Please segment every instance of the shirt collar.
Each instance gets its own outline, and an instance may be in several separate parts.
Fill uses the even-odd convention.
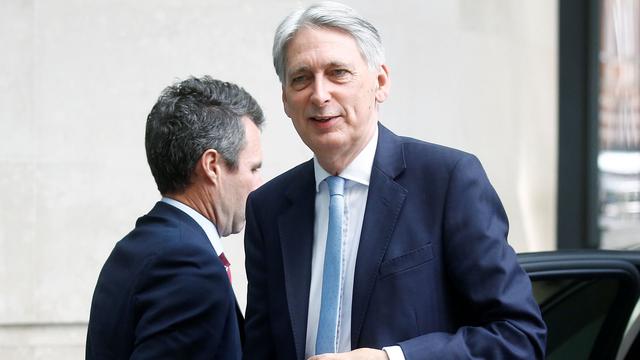
[[[162,197],[161,201],[177,208],[185,213],[189,216],[203,229],[209,240],[213,246],[215,251],[218,256],[224,251],[222,242],[214,223],[192,208],[176,200],[166,197]]]
[[[378,128],[376,125],[374,134],[368,143],[360,153],[356,157],[339,175],[341,177],[366,186],[369,186],[370,177],[378,141]],[[327,177],[331,176],[319,163],[316,156],[314,156],[314,169],[316,185],[316,191],[319,191],[320,185]]]

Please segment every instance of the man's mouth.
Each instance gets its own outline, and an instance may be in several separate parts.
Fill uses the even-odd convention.
[[[314,116],[310,117],[311,120],[319,122],[327,122],[334,119],[338,117],[339,116]]]

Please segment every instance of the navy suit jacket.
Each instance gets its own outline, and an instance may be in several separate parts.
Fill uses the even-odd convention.
[[[399,345],[407,359],[531,359],[544,357],[546,328],[531,292],[531,281],[518,264],[514,251],[506,242],[508,224],[505,212],[479,161],[471,154],[397,135],[380,125],[378,144],[371,174],[368,196],[356,263],[353,293],[351,339],[352,348],[370,347],[379,349],[385,346]],[[244,359],[302,359],[304,355],[309,298],[314,220],[315,186],[313,163],[308,161],[272,180],[250,195],[247,206],[247,226],[245,232],[246,266],[248,281],[248,300],[245,324],[246,337]]]
[[[148,214],[138,219],[134,230],[118,242],[102,269],[94,292],[88,329],[86,352],[86,359],[224,359],[235,360],[241,358],[241,341],[242,317],[238,315],[236,300],[225,270],[203,229],[190,217],[179,209],[159,201]]]

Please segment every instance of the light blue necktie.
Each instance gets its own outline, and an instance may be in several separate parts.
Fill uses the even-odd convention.
[[[329,205],[329,210],[328,231],[325,252],[322,285],[322,291],[321,304],[316,343],[316,354],[329,353],[333,353],[337,352],[336,343],[339,301],[340,297],[340,285],[342,254],[342,223],[344,208],[344,179],[336,176],[331,176],[325,179],[329,187],[330,200]]]

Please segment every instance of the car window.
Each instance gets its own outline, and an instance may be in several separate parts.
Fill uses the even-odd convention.
[[[553,280],[535,281],[533,290],[534,295],[540,306],[549,330],[547,342],[547,359],[588,359],[598,336],[603,331],[603,325],[618,293],[620,284],[617,279],[559,279]]]
[[[547,339],[547,359],[616,359],[616,353],[619,359],[640,359],[640,344],[635,340],[640,324],[635,323],[632,315],[640,294],[640,252],[597,251],[582,250],[584,251],[560,251],[541,253],[519,254],[519,261],[532,280],[534,296],[539,305],[548,328]]]

